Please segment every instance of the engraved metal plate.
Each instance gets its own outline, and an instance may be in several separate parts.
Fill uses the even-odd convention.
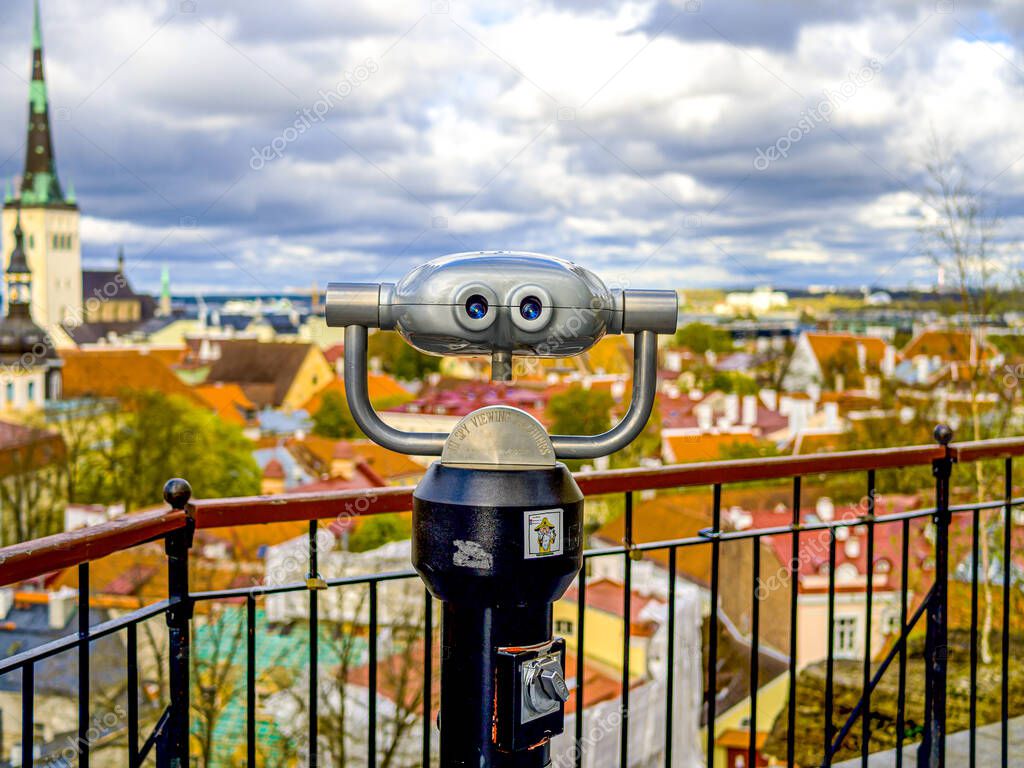
[[[452,430],[444,446],[441,461],[447,465],[514,468],[521,467],[547,467],[555,465],[555,457],[550,438],[541,423],[524,411],[508,406],[497,405],[485,407],[468,414]]]

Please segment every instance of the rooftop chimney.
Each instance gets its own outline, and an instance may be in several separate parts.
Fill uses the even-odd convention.
[[[77,591],[69,587],[63,587],[59,590],[48,594],[48,609],[49,627],[54,630],[61,630],[67,627],[75,611],[77,600]]]
[[[828,402],[824,404],[825,422],[826,429],[833,430],[838,430],[839,426],[839,417],[838,404],[835,402]]]
[[[860,541],[856,536],[851,536],[844,542],[844,551],[847,557],[854,559],[858,558],[861,550]]]
[[[886,344],[882,364],[882,372],[884,376],[889,377],[893,376],[896,365],[895,361],[896,351],[892,345]]]
[[[740,416],[740,404],[739,395],[735,394],[727,394],[724,400],[725,419],[731,424],[735,424],[739,422]]]
[[[830,497],[821,496],[816,503],[816,513],[818,518],[823,521],[827,522],[834,519],[834,504]]]
[[[744,395],[742,402],[742,424],[745,426],[752,426],[756,424],[758,411],[758,397],[755,395]]]
[[[693,411],[696,417],[699,429],[703,431],[711,430],[713,423],[713,412],[711,404],[702,402],[694,407]]]

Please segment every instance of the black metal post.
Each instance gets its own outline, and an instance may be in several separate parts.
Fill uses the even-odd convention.
[[[552,605],[576,577],[582,564],[582,495],[564,465],[517,470],[487,470],[434,463],[414,493],[412,560],[433,596],[442,601],[440,685],[440,765],[444,768],[542,768],[550,764],[550,738],[562,732],[564,712],[561,705],[570,695],[564,681],[564,640],[552,638]],[[549,663],[557,658],[558,672],[548,665],[542,675],[560,696],[541,702],[528,671],[533,661]],[[535,551],[534,533],[541,528],[555,527],[557,537],[546,552]]]
[[[188,519],[185,527],[166,536],[166,550],[168,561],[168,581],[169,605],[166,616],[169,642],[169,719],[157,750],[157,764],[159,768],[186,768],[190,765],[189,754],[190,724],[189,716],[190,700],[190,623],[193,612],[193,604],[189,592],[189,550],[192,544],[195,525],[188,508],[192,490],[184,479],[175,478],[164,484],[164,500],[174,509],[187,512]]]
[[[934,586],[927,608],[926,641],[925,649],[926,697],[924,735],[918,751],[918,768],[945,768],[945,743],[948,647],[948,591],[950,500],[950,479],[955,458],[949,445],[953,437],[953,430],[945,425],[938,425],[934,431],[935,438],[945,449],[945,456],[932,462],[936,488],[935,514],[933,520],[935,527],[935,563]]]

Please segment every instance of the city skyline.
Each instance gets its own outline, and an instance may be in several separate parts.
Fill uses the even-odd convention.
[[[569,3],[493,4],[471,8],[445,1],[398,9],[307,3],[288,10],[252,3],[244,15],[220,2],[113,2],[98,10],[52,0],[41,3],[55,157],[65,189],[72,184],[82,211],[83,262],[108,266],[123,243],[131,279],[154,292],[166,263],[178,292],[278,292],[336,279],[395,279],[420,260],[451,251],[517,247],[571,258],[615,282],[689,287],[934,285],[937,268],[919,248],[923,156],[933,134],[969,159],[976,180],[1001,218],[1000,269],[1015,268],[1014,245],[1020,231],[1021,141],[1013,135],[1021,17],[1008,5],[978,2],[891,4],[836,10],[779,4],[769,22],[746,26],[745,3],[639,3],[618,7]],[[32,3],[11,5],[0,33],[0,174],[8,184],[23,170],[30,73]]]

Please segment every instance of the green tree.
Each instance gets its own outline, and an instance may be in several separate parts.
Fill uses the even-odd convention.
[[[772,457],[781,455],[775,444],[769,441],[763,441],[753,444],[737,441],[720,446],[719,451],[721,460],[754,459]]]
[[[756,380],[740,372],[720,371],[713,371],[710,376],[708,390],[713,391],[718,390],[728,394],[748,395],[757,394],[760,389]]]
[[[120,408],[108,415],[96,429],[96,440],[69,457],[75,468],[76,483],[71,501],[81,503],[124,504],[126,511],[162,502],[162,485],[169,477],[180,476],[189,480],[196,498],[252,495],[259,492],[261,475],[252,453],[252,445],[237,426],[228,424],[215,415],[183,398],[155,392],[129,392],[120,399]]]
[[[379,331],[368,338],[368,356],[379,360],[383,370],[398,379],[405,381],[420,381],[430,373],[439,371],[441,358],[422,353],[409,346],[395,331]]]
[[[582,435],[600,434],[611,428],[610,411],[614,404],[611,394],[605,391],[588,390],[577,384],[573,384],[567,391],[553,396],[549,400],[546,412],[550,422],[551,434]]]
[[[692,322],[684,326],[677,331],[675,337],[676,344],[687,348],[696,354],[701,355],[709,351],[719,354],[731,352],[733,348],[732,340],[728,332],[714,326],[699,322]]]
[[[355,552],[370,551],[390,542],[408,539],[411,535],[411,520],[408,515],[398,514],[384,514],[367,517],[361,520],[349,539],[349,550]]]
[[[319,409],[312,415],[313,425],[313,434],[320,436],[334,439],[353,438],[361,436],[361,432],[355,422],[349,409],[345,396],[335,390],[329,390],[323,395]]]
[[[63,513],[66,503],[66,448],[60,435],[47,429],[38,420],[30,420],[26,433],[0,455],[0,546],[5,546],[57,533],[63,530]]]

